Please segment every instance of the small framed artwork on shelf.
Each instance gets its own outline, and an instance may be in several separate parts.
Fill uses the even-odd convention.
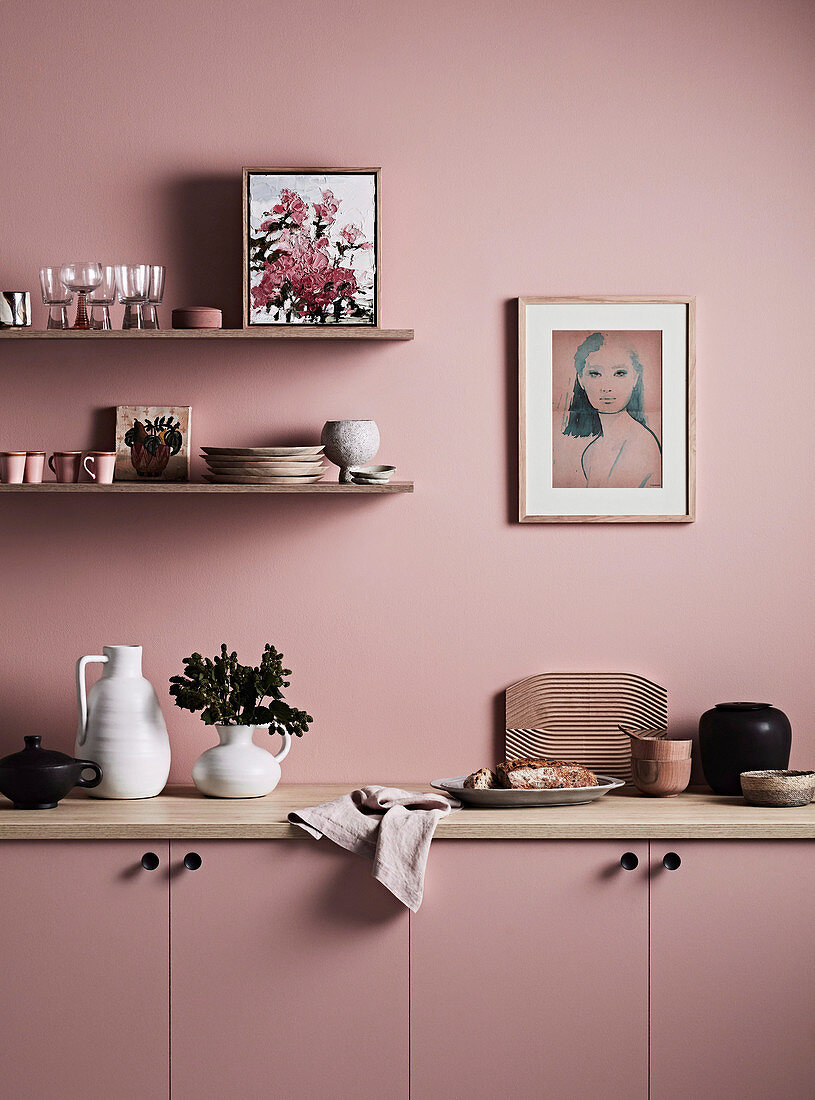
[[[243,168],[243,328],[262,326],[379,326],[379,219],[380,168],[297,169],[271,168]]]
[[[519,520],[523,522],[691,522],[695,517],[695,298],[687,297],[540,298],[519,298]]]
[[[116,411],[116,442],[115,481],[182,481],[189,480],[190,470],[191,406],[150,407],[146,406],[117,406]]]

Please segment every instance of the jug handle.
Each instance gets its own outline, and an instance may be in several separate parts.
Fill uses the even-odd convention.
[[[84,670],[87,663],[108,663],[108,657],[101,655],[82,656],[77,662],[76,669],[77,700],[79,713],[79,723],[77,741],[78,745],[84,745],[87,734],[87,701]]]
[[[281,732],[281,736],[283,739],[283,747],[277,754],[273,754],[274,760],[279,763],[287,756],[290,750],[292,738],[288,732]]]
[[[82,771],[91,769],[95,773],[92,779],[88,779],[84,778],[81,772],[77,781],[78,786],[86,788],[92,788],[96,787],[101,783],[103,776],[102,770],[99,765],[91,761],[76,760],[75,763],[83,765]]]

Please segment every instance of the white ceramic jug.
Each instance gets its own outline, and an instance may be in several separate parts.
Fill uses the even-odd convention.
[[[213,797],[232,798],[244,798],[259,797],[270,793],[279,783],[281,776],[280,763],[289,752],[291,745],[290,733],[283,733],[283,748],[275,755],[252,741],[254,727],[239,725],[216,725],[220,744],[206,750],[196,761],[192,770],[193,781],[200,792]]]
[[[102,768],[102,782],[89,793],[96,797],[116,799],[132,799],[153,797],[161,792],[166,783],[170,766],[170,746],[165,723],[154,688],[142,675],[142,647],[131,645],[103,646],[103,655],[83,656],[77,662],[76,673],[79,720],[76,748],[77,754],[95,761]],[[87,663],[104,663],[102,677],[86,693],[84,671]]]

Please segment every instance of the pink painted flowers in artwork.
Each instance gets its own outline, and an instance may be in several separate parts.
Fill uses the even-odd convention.
[[[317,323],[374,324],[374,264],[365,254],[373,251],[373,243],[367,239],[361,227],[343,219],[341,212],[342,202],[330,189],[322,189],[315,201],[290,189],[282,188],[275,202],[262,215],[256,227],[250,226],[249,249],[253,319],[275,323]]]

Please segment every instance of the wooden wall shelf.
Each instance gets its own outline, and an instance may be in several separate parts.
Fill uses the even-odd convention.
[[[124,493],[169,493],[173,494],[208,493],[317,494],[365,495],[413,493],[413,482],[392,482],[375,485],[342,484],[335,482],[319,482],[302,485],[288,484],[273,485],[261,484],[214,484],[199,482],[126,482],[98,485],[92,482],[62,483],[48,481],[40,484],[0,484],[0,493],[27,493],[32,494],[55,493],[88,493],[98,495]]]
[[[260,327],[248,329],[207,329],[111,330],[107,331],[87,330],[42,330],[30,328],[10,329],[0,329],[0,339],[11,340],[118,340],[195,339],[199,340],[226,339],[358,339],[394,341],[409,341],[414,339],[414,329],[387,329],[368,326],[337,326],[319,327],[306,325],[301,327],[285,328]]]

